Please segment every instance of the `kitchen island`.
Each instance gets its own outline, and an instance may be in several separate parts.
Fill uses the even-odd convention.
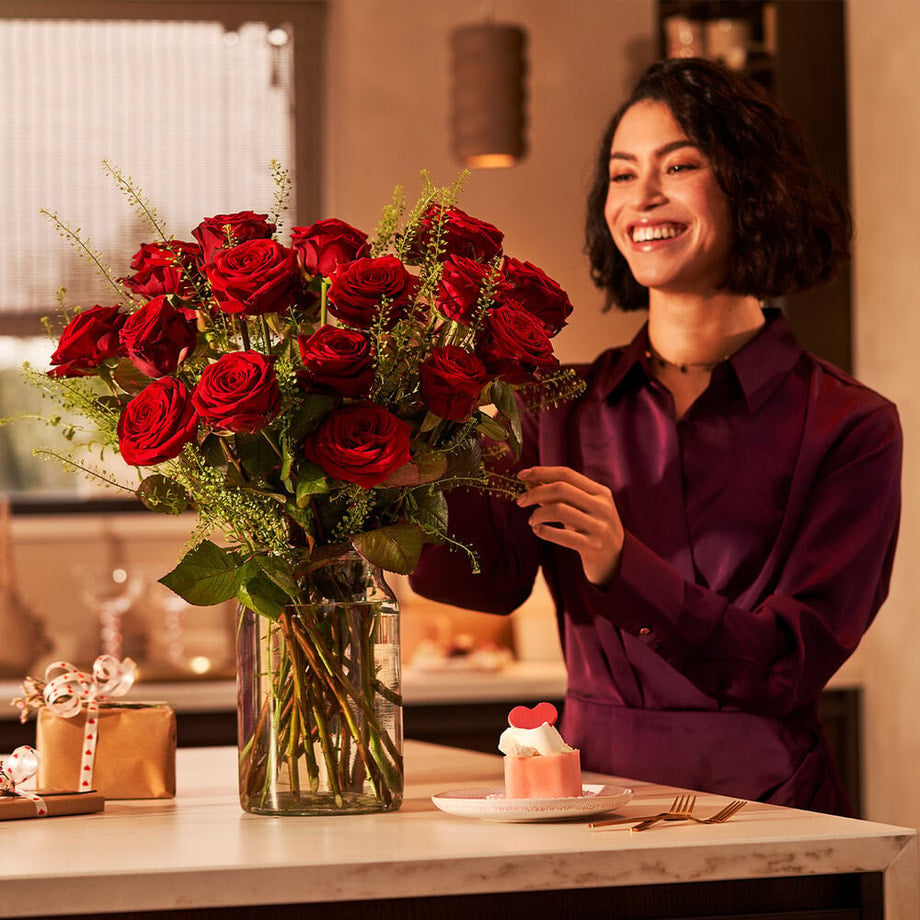
[[[185,748],[178,751],[178,794],[176,800],[110,801],[101,815],[0,822],[0,917],[74,916],[271,918],[467,918],[569,917],[670,918],[716,916],[837,920],[916,920],[920,915],[920,871],[915,830],[752,803],[723,825],[666,824],[638,834],[623,826],[590,831],[587,818],[548,823],[494,823],[444,814],[429,799],[439,792],[501,785],[501,757],[410,741],[406,745],[407,796],[400,811],[388,814],[317,818],[267,818],[244,814],[237,804],[234,748]],[[630,785],[635,795],[619,812],[637,815],[663,810],[679,789],[586,773],[585,782]],[[718,810],[725,798],[701,794],[695,811],[702,816]]]

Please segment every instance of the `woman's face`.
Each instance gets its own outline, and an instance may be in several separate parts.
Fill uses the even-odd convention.
[[[732,240],[732,213],[730,203],[718,183],[710,161],[688,138],[664,103],[646,100],[631,106],[622,117],[611,143],[610,180],[604,214],[615,245],[625,258],[638,284],[666,293],[712,293],[724,279]]]

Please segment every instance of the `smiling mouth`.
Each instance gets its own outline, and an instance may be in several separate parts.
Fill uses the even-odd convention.
[[[660,240],[672,239],[684,233],[686,229],[686,224],[670,224],[642,225],[638,225],[630,228],[629,234],[632,241],[636,243],[641,243]]]

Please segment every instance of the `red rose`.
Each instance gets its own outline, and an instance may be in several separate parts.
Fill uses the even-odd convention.
[[[196,272],[202,254],[198,244],[179,241],[143,244],[132,260],[131,267],[136,274],[118,279],[134,292],[148,299],[165,294],[176,294],[185,299],[191,299],[195,293],[189,274]]]
[[[135,366],[145,375],[156,378],[174,374],[178,366],[195,347],[197,336],[195,326],[178,310],[171,305],[165,295],[153,299],[128,317],[121,331],[121,340],[127,355]]]
[[[566,324],[566,319],[573,309],[566,292],[540,269],[528,262],[522,262],[516,259],[506,256],[503,265],[504,280],[508,284],[497,292],[497,301],[513,301],[519,304],[541,321],[547,334],[551,337],[557,334]]]
[[[204,220],[191,233],[201,247],[202,259],[205,264],[211,262],[216,251],[235,246],[247,241],[257,239],[269,239],[277,228],[267,220],[267,214],[257,214],[251,211],[243,211],[230,214],[221,214]]]
[[[364,488],[371,488],[385,480],[391,473],[411,460],[410,445],[411,427],[382,407],[371,403],[364,403],[339,409],[328,416],[304,445],[305,455],[322,468],[325,473],[339,480],[356,483]]]
[[[254,351],[244,351],[224,355],[205,368],[192,395],[192,402],[200,417],[212,427],[237,433],[255,433],[262,429],[281,409],[281,396],[271,358]]]
[[[184,446],[196,437],[198,420],[185,385],[177,378],[165,377],[151,383],[126,404],[118,423],[117,432],[121,455],[126,462],[135,466],[149,466],[174,458],[180,454]]]
[[[493,271],[490,266],[463,256],[450,255],[444,262],[438,289],[438,309],[447,318],[466,325],[472,322],[482,287]]]
[[[434,349],[420,366],[421,388],[422,399],[429,410],[440,417],[461,422],[469,419],[479,400],[483,387],[490,378],[485,366],[479,358],[454,345]]]
[[[368,238],[366,234],[340,220],[334,218],[319,221],[308,227],[292,228],[292,247],[296,253],[300,266],[311,275],[331,276],[338,265],[347,263],[369,255]]]
[[[48,374],[54,378],[92,375],[104,360],[125,354],[120,339],[120,331],[127,318],[126,314],[119,312],[119,306],[105,307],[97,305],[76,315],[63,330],[56,349],[49,360],[54,367]]]
[[[540,320],[522,308],[510,305],[503,305],[490,310],[486,317],[483,340],[476,349],[490,373],[510,383],[522,383],[533,382],[535,370],[544,370],[558,366],[558,361],[553,352],[552,344]]]
[[[437,238],[437,230],[440,222],[440,246],[442,257],[449,255],[460,255],[482,262],[489,262],[502,253],[503,233],[491,224],[473,217],[456,207],[443,208],[437,204],[429,206],[421,219],[411,249],[414,258],[422,258]]]
[[[254,239],[230,248],[215,252],[212,262],[204,267],[218,306],[223,312],[233,314],[259,315],[284,310],[299,292],[300,282],[295,253],[271,239]]]
[[[338,267],[328,290],[329,312],[347,325],[365,329],[370,328],[380,310],[381,302],[385,297],[387,304],[388,326],[400,318],[416,288],[415,280],[396,256],[386,255],[378,258],[362,258]]]
[[[307,386],[353,398],[367,395],[374,379],[374,365],[371,339],[363,332],[326,325],[317,330],[309,339],[298,337],[298,343],[305,370],[305,382]]]

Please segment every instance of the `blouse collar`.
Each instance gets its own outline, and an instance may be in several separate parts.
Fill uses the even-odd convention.
[[[731,367],[751,413],[759,409],[797,362],[803,350],[796,340],[781,311],[776,308],[765,308],[765,324],[756,336],[730,357],[726,363]],[[638,331],[631,342],[622,349],[615,349],[602,355],[595,367],[599,394],[607,398],[630,379],[647,380],[652,376],[648,355],[649,347],[648,326],[647,321]]]

